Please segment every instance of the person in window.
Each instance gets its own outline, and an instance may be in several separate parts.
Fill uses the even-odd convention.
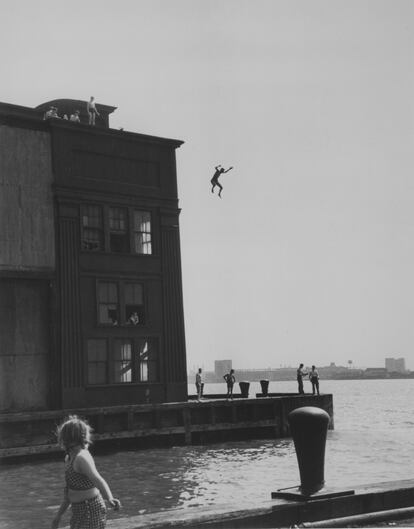
[[[81,111],[77,110],[72,114],[71,113],[70,120],[71,122],[75,122],[79,123],[80,121],[80,112]]]
[[[303,366],[304,368],[304,364],[302,362],[297,370],[298,394],[304,394],[303,380],[303,376],[307,375],[308,373],[304,371]]]
[[[96,107],[95,100],[95,99],[92,95],[91,97],[87,104],[87,110],[89,118],[89,125],[95,126],[95,117],[96,115],[100,116],[100,115]]]
[[[233,399],[233,389],[235,381],[234,369],[231,369],[230,372],[223,377],[225,380],[227,384],[227,394],[226,398],[229,399]]]
[[[139,317],[138,312],[134,311],[130,316],[128,320],[128,323],[134,325],[134,326],[138,324],[139,324]]]
[[[214,193],[214,190],[216,186],[220,189],[218,195],[221,199],[221,193],[223,189],[223,187],[219,182],[218,180],[221,175],[230,171],[234,167],[230,167],[226,170],[220,165],[219,165],[215,167],[215,172],[211,180],[212,187],[211,192]]]
[[[317,395],[321,394],[319,392],[319,375],[314,365],[312,365],[312,369],[309,373],[309,378],[311,382],[312,386],[312,395],[315,395],[315,391],[316,389]]]
[[[200,401],[202,396],[203,385],[202,378],[202,370],[200,367],[196,375],[196,379],[195,383],[197,392],[197,400]]]

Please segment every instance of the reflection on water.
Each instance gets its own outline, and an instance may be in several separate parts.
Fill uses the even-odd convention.
[[[200,446],[120,452],[109,455],[96,456],[97,465],[103,476],[108,480],[115,495],[121,498],[123,509],[119,514],[112,513],[111,517],[124,517],[170,509],[193,508],[203,505],[254,506],[269,500],[270,492],[286,483],[287,470],[296,472],[294,448],[291,440],[257,441],[213,445],[206,447]],[[28,463],[17,465],[4,465],[1,470],[0,501],[0,529],[13,529],[19,520],[19,529],[43,527],[49,525],[54,509],[60,504],[63,485],[63,465],[61,461]]]
[[[123,504],[121,513],[112,513],[111,517],[125,517],[171,509],[195,508],[210,505],[232,508],[255,507],[269,501],[271,490],[299,484],[299,475],[293,443],[290,439],[278,440],[259,440],[210,445],[120,452],[96,456],[97,466]],[[326,482],[331,486],[348,487],[358,484],[400,479],[411,479],[414,473],[412,454],[414,450],[414,420],[410,404],[414,388],[414,380],[391,381],[321,381],[322,391],[334,393],[335,430],[328,432],[325,469]],[[8,465],[0,467],[0,529],[37,529],[50,526],[50,521],[56,508],[60,504],[63,485],[63,459]],[[270,391],[293,391],[294,383],[277,383],[277,389],[271,387]],[[63,522],[68,523],[69,514]]]

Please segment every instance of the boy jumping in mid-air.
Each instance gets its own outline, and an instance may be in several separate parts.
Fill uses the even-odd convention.
[[[229,167],[226,171],[221,165],[219,165],[215,167],[215,172],[211,180],[212,187],[211,192],[214,193],[214,189],[216,186],[219,187],[219,191],[218,195],[221,199],[221,193],[223,189],[222,185],[220,184],[218,180],[221,175],[222,174],[226,173],[232,169],[233,169],[233,167]]]

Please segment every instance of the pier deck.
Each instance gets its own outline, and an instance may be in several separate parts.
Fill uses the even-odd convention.
[[[264,438],[280,438],[289,436],[289,427],[287,417],[290,411],[302,406],[317,406],[327,411],[330,417],[329,428],[333,429],[333,402],[331,393],[318,396],[290,394],[253,398],[242,398],[238,396],[230,402],[220,395],[206,396],[199,402],[191,399],[185,402],[120,406],[80,409],[55,410],[0,414],[0,458],[4,458],[57,452],[61,450],[56,443],[55,434],[56,426],[66,417],[71,414],[77,414],[88,420],[94,429],[94,440],[97,445],[104,442],[112,444],[127,440],[138,448],[156,445],[162,443],[167,445],[196,444],[239,439]]]

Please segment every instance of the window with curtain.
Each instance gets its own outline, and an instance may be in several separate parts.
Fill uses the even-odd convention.
[[[132,344],[130,340],[116,339],[114,342],[114,346],[112,358],[112,374],[111,381],[114,383],[128,383],[132,382]]]
[[[134,243],[134,249],[135,253],[140,254],[152,254],[151,222],[151,216],[149,212],[134,210],[134,231],[133,235]]]
[[[141,382],[157,382],[159,377],[158,372],[158,360],[157,349],[156,345],[155,340],[141,339],[138,344],[139,366],[139,377]]]

